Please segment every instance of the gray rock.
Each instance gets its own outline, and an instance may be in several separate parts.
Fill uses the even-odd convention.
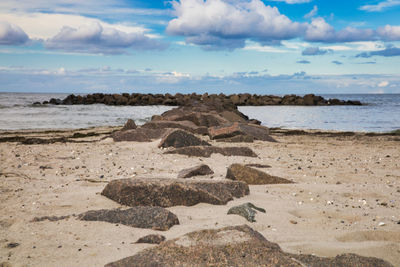
[[[198,176],[214,174],[214,173],[208,165],[202,164],[204,165],[200,165],[190,168],[179,171],[178,178],[189,178],[194,176]]]
[[[165,236],[156,234],[152,234],[140,238],[135,242],[138,243],[142,243],[155,244],[159,244],[164,241],[166,240]]]
[[[257,210],[264,213],[266,212],[264,209],[257,207],[251,203],[246,203],[236,206],[233,207],[229,209],[227,214],[234,214],[239,215],[245,218],[250,222],[255,222],[255,218],[256,210]]]
[[[257,157],[257,156],[250,148],[246,147],[219,147],[209,146],[205,147],[195,146],[193,147],[187,147],[177,148],[177,149],[165,152],[164,154],[180,154],[189,156],[194,157],[210,157],[212,154],[217,153],[221,154],[225,156],[234,156],[253,157]]]
[[[78,219],[86,221],[102,221],[112,223],[116,223],[138,228],[144,228],[165,231],[172,227],[174,225],[178,225],[179,221],[176,215],[165,209],[161,207],[139,206],[141,207],[135,207],[123,210],[122,209],[102,210],[95,210],[86,212],[78,215]]]
[[[233,197],[239,198],[249,194],[249,188],[247,184],[235,181],[194,180],[180,179],[137,179],[123,179],[113,180],[107,184],[101,194],[121,204],[129,206],[153,206],[168,207],[181,205],[190,206],[200,203],[207,203],[217,205],[224,205],[229,201],[233,200]]]
[[[226,178],[234,180],[242,181],[252,185],[269,184],[278,184],[293,183],[292,181],[282,178],[275,176],[270,175],[266,173],[253,168],[249,167],[239,164],[232,164],[227,170]]]
[[[210,144],[193,135],[193,134],[183,130],[177,129],[165,135],[165,137],[163,138],[158,146],[159,147],[165,148],[169,147],[173,147],[177,148],[191,146],[211,146]]]
[[[259,232],[255,231],[245,224],[241,226],[232,226],[214,230],[205,230],[188,233],[178,238],[164,242],[157,246],[152,248],[146,249],[134,255],[106,265],[106,267],[161,266],[263,266],[282,266],[295,267],[314,266],[323,267],[333,266],[352,267],[356,266],[361,267],[392,267],[392,265],[385,261],[380,259],[369,257],[364,257],[353,254],[346,254],[340,255],[334,258],[327,258],[308,255],[297,255],[284,252],[276,243],[268,242]]]
[[[122,131],[136,129],[137,127],[137,126],[133,120],[132,119],[128,119],[128,120],[125,124],[121,130]]]

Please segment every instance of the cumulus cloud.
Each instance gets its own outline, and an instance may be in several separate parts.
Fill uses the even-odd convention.
[[[330,50],[321,49],[318,47],[307,47],[306,49],[302,51],[302,55],[304,56],[308,56],[323,55],[329,52]]]
[[[386,26],[378,28],[377,30],[377,34],[384,40],[389,41],[399,41],[400,39],[400,26],[396,26],[386,25]]]
[[[385,49],[376,51],[366,52],[361,53],[356,55],[356,57],[363,58],[369,58],[375,56],[392,57],[396,56],[400,56],[400,48],[396,47],[392,45],[388,45]]]
[[[127,33],[114,28],[105,28],[99,23],[93,23],[88,25],[84,25],[78,28],[75,28],[64,26],[57,35],[45,41],[45,46],[50,49],[55,49],[67,51],[95,53],[114,54],[118,54],[123,53],[125,48],[131,48],[139,50],[157,50],[165,48],[165,44],[163,44],[157,40],[152,39],[146,36],[142,33]]]
[[[203,45],[210,48],[215,47],[227,46],[231,49],[235,48],[244,47],[246,38],[266,43],[299,37],[307,25],[291,21],[286,15],[282,15],[276,7],[266,6],[261,0],[241,1],[213,0],[183,0],[172,2],[176,18],[171,20],[167,27],[167,33],[186,37],[186,42],[198,45]]]
[[[382,1],[374,5],[365,5],[360,7],[359,9],[362,10],[370,12],[379,12],[384,10],[388,8],[400,5],[400,0],[384,0],[386,1]]]
[[[307,60],[300,60],[295,63],[302,64],[310,64],[311,62]]]
[[[304,37],[306,41],[317,42],[325,42],[330,43],[345,42],[366,41],[375,40],[375,32],[371,29],[359,29],[351,27],[347,27],[343,30],[337,31],[321,17],[319,17],[312,20],[307,29]]]
[[[0,45],[20,45],[26,43],[29,39],[28,35],[18,26],[14,24],[11,24],[7,22],[1,22],[0,20]]]

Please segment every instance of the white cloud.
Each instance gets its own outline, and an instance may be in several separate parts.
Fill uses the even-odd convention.
[[[300,36],[305,29],[305,25],[292,21],[288,18],[280,13],[276,7],[266,6],[261,0],[241,1],[213,0],[182,0],[179,2],[173,1],[174,14],[177,18],[170,21],[167,28],[168,34],[185,36],[187,42],[211,47],[214,46],[231,46],[230,48],[244,47],[245,43],[245,39],[252,39],[267,43],[272,41],[290,39]]]
[[[279,53],[287,53],[290,51],[283,49],[281,48],[283,47],[269,46],[262,45],[256,42],[250,41],[246,41],[245,43],[245,47],[242,49],[247,50],[260,52]]]
[[[389,83],[388,81],[383,81],[379,83],[378,86],[379,87],[386,87],[390,84]]]
[[[57,35],[45,41],[45,45],[47,48],[67,51],[71,51],[95,53],[103,53],[108,54],[123,53],[125,48],[133,48],[139,50],[148,50],[161,49],[165,48],[165,45],[148,37],[141,33],[127,33],[114,28],[105,28],[99,23],[94,23],[89,25],[85,25],[78,28],[75,28],[64,26]]]
[[[399,41],[400,39],[400,26],[396,26],[386,25],[386,26],[378,28],[377,31],[378,35],[384,40],[389,41]]]
[[[295,4],[308,3],[312,1],[313,0],[273,0],[271,1],[280,2],[284,2],[288,4]]]
[[[26,43],[29,39],[27,35],[19,26],[5,22],[0,21],[0,45],[18,45]]]
[[[309,13],[308,13],[303,17],[306,18],[310,18],[316,16],[318,12],[318,8],[315,4],[313,8]]]
[[[400,0],[386,0],[379,3],[375,5],[365,5],[360,7],[359,9],[362,10],[370,12],[379,12],[384,10],[388,8],[400,5]]]

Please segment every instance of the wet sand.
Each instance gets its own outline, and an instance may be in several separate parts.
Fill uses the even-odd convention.
[[[276,242],[287,252],[314,254],[320,256],[334,256],[341,253],[353,253],[385,259],[395,266],[400,266],[400,136],[367,136],[363,134],[317,133],[307,130],[307,134],[276,130],[271,133],[278,143],[257,141],[250,144],[228,144],[211,141],[214,146],[248,146],[258,154],[258,158],[230,157],[214,154],[209,158],[196,158],[179,155],[164,155],[162,150],[157,147],[159,140],[150,143],[116,142],[106,136],[118,127],[101,127],[74,131],[0,132],[0,138],[20,136],[27,138],[50,138],[70,137],[77,132],[84,134],[79,138],[73,138],[74,142],[50,142],[46,144],[23,145],[17,142],[0,142],[0,262],[8,262],[15,266],[99,266],[131,255],[153,245],[134,243],[142,236],[153,233],[159,233],[171,239],[196,230],[246,224],[263,234],[269,241]],[[141,177],[176,178],[180,170],[200,164],[207,164],[215,173],[206,178],[224,179],[227,167],[233,163],[252,163],[266,164],[272,167],[260,170],[296,182],[288,185],[264,185],[250,186],[250,195],[230,202],[224,206],[201,204],[190,207],[179,206],[167,208],[178,216],[180,224],[165,232],[135,228],[103,222],[92,222],[80,221],[73,217],[64,220],[54,221],[31,222],[34,217],[77,214],[90,210],[121,207],[100,194],[107,182],[118,178]],[[226,215],[229,208],[245,202],[250,202],[265,209],[266,213],[257,213],[256,222],[252,223],[237,215]],[[12,243],[18,243],[17,247],[8,247]]]

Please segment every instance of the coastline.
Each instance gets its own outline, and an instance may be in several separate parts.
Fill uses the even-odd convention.
[[[0,250],[0,257],[16,266],[28,264],[32,266],[56,265],[75,265],[100,266],[134,254],[155,245],[133,243],[139,238],[147,234],[162,234],[169,240],[189,232],[204,229],[217,229],[227,226],[246,224],[258,231],[270,241],[275,242],[285,251],[297,254],[304,253],[320,256],[335,256],[341,253],[354,253],[382,258],[396,266],[400,265],[399,197],[400,189],[398,182],[400,178],[398,136],[369,136],[362,132],[348,135],[339,132],[308,130],[293,134],[293,130],[271,129],[271,135],[278,143],[260,142],[236,144],[241,147],[250,147],[258,154],[258,158],[230,157],[214,154],[209,158],[196,158],[179,155],[166,155],[158,146],[160,139],[150,142],[115,142],[106,136],[121,127],[101,127],[70,130],[61,130],[0,132],[2,137],[19,135],[47,139],[72,136],[76,133],[97,133],[75,139],[83,142],[60,142],[36,145],[22,145],[17,142],[0,142],[1,158],[1,202],[0,233],[3,238]],[[107,183],[113,179],[133,177],[150,178],[176,178],[178,171],[201,163],[209,165],[215,173],[206,177],[217,180],[224,179],[227,167],[233,163],[246,163],[267,164],[272,167],[262,171],[296,182],[288,185],[250,185],[250,195],[230,201],[227,205],[198,204],[192,207],[176,206],[167,209],[178,216],[180,224],[164,232],[99,222],[83,222],[73,218],[57,221],[31,222],[34,217],[47,216],[62,216],[106,208],[116,208],[121,206],[99,194]],[[267,214],[257,213],[256,222],[250,223],[240,216],[225,214],[229,208],[248,201],[267,210]],[[214,146],[225,147],[229,144],[212,141],[203,138]],[[21,244],[14,248],[7,248],[7,244],[12,242]]]

